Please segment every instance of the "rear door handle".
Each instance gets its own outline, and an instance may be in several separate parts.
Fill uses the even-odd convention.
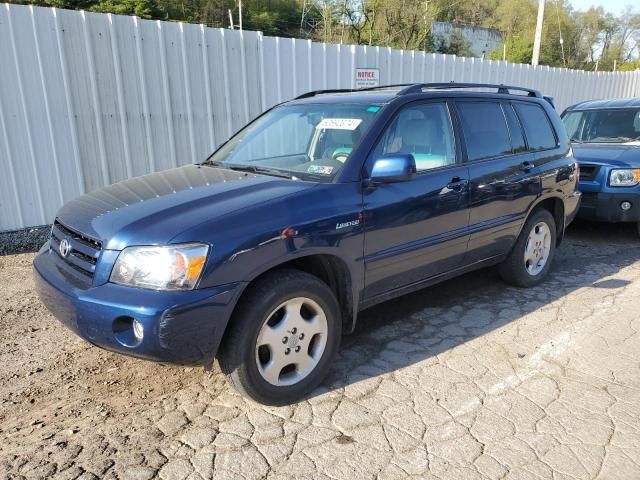
[[[527,172],[535,168],[535,164],[529,161],[523,161],[520,166],[520,170]]]

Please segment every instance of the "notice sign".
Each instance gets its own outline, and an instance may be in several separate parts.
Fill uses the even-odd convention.
[[[375,87],[379,86],[379,68],[356,68],[355,75],[355,89]]]

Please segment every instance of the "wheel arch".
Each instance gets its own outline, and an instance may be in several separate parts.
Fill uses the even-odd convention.
[[[540,199],[533,205],[523,223],[522,227],[523,229],[529,217],[536,211],[542,209],[549,211],[554,218],[556,225],[556,246],[560,245],[564,237],[565,223],[565,207],[562,198],[558,196],[548,196],[548,197]]]
[[[279,270],[290,269],[296,269],[315,276],[328,286],[335,295],[341,310],[343,333],[351,333],[355,327],[357,312],[358,287],[354,279],[354,275],[346,261],[336,254],[324,252],[311,252],[291,259],[287,259],[269,266],[255,273],[241,292],[234,308],[234,313],[243,298],[251,287],[262,278]]]

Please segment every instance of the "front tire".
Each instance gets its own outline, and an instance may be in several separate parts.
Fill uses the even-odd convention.
[[[502,278],[508,283],[521,287],[532,287],[542,282],[549,272],[554,257],[556,245],[556,224],[554,218],[548,210],[540,209],[532,213],[526,222],[510,254],[500,266],[499,270]]]
[[[327,374],[332,360],[338,350],[342,328],[340,310],[335,296],[329,287],[315,276],[296,270],[281,270],[269,274],[252,285],[242,298],[230,322],[219,357],[221,369],[239,392],[261,403],[271,405],[281,405],[290,403],[305,395],[318,385]]]

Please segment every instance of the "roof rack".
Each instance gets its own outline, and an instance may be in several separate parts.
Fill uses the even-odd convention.
[[[495,88],[499,94],[509,94],[511,90],[526,92],[528,96],[540,98],[544,98],[541,92],[537,90],[521,87],[499,84],[475,83],[465,83],[450,82],[446,83],[413,83],[384,85],[359,89],[332,89],[311,91],[298,96],[295,100],[312,97],[320,94],[343,93],[353,93],[377,90],[393,89],[395,88],[400,89],[396,95],[403,95],[422,92],[423,90],[454,89],[487,88]]]
[[[528,96],[542,98],[544,97],[540,91],[523,87],[514,86],[499,84],[475,83],[465,83],[449,82],[447,83],[417,83],[409,86],[397,93],[399,95],[403,95],[413,93],[418,93],[424,90],[451,89],[480,88],[495,88],[499,94],[509,94],[511,90],[526,92]]]
[[[358,89],[334,89],[316,90],[304,93],[294,98],[297,100],[312,97],[320,94],[343,93],[353,93],[370,91],[377,90],[393,89],[395,88],[400,89],[403,87],[410,87],[416,85],[415,83],[406,83],[402,84],[398,84],[384,85],[379,86],[369,87]]]

